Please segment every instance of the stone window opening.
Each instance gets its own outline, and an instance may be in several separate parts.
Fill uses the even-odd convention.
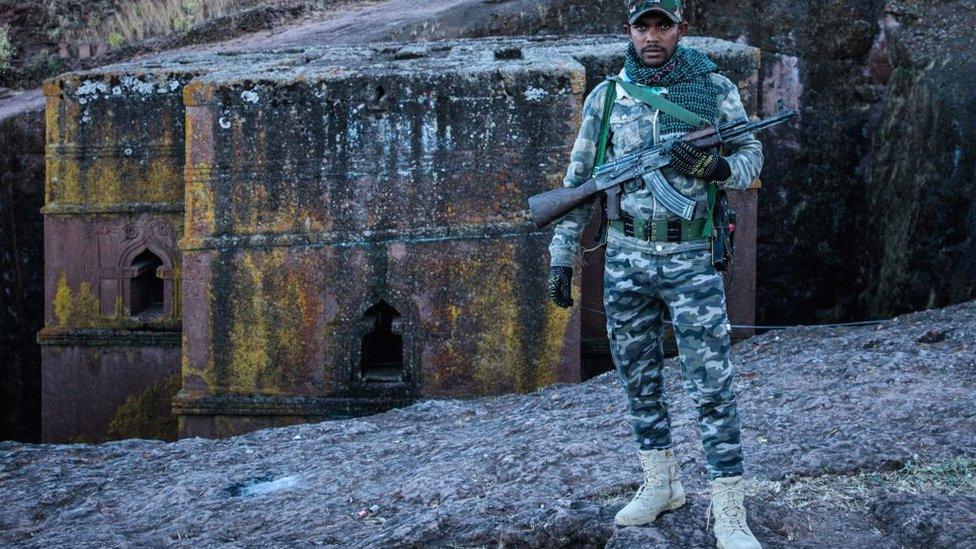
[[[146,317],[162,314],[164,310],[164,280],[159,276],[158,269],[163,266],[162,260],[148,249],[134,258],[129,270],[130,278],[130,297],[129,301],[130,315]]]
[[[363,317],[364,333],[362,340],[361,363],[361,380],[366,381],[401,381],[403,377],[403,339],[401,331],[401,316],[396,309],[384,301],[380,301],[365,312]]]
[[[512,47],[510,48],[503,48],[494,50],[494,56],[496,60],[516,60],[523,59],[523,53],[521,48]]]

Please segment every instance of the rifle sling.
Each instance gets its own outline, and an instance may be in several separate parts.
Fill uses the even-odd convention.
[[[711,126],[711,122],[696,114],[666,99],[659,94],[654,92],[652,88],[635,83],[626,81],[618,77],[611,77],[610,80],[615,82],[620,85],[629,94],[636,99],[654,108],[672,116],[694,127]]]

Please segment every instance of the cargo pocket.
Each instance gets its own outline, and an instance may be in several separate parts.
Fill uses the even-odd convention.
[[[642,114],[640,110],[634,109],[625,109],[624,113],[619,113],[614,112],[609,119],[610,128],[612,133],[612,142],[614,151],[618,157],[638,149],[642,147],[643,141],[641,129],[641,124]]]

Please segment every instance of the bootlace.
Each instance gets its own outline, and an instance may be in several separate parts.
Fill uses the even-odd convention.
[[[750,534],[746,522],[744,510],[742,480],[740,479],[730,484],[714,491],[706,511],[706,521],[705,532],[707,533],[710,523],[712,505],[717,499],[719,503],[716,509],[716,523],[720,520],[728,525],[732,533],[736,531],[740,531],[746,534]]]
[[[663,487],[668,486],[669,480],[669,473],[666,462],[659,464],[652,459],[641,454],[638,455],[641,462],[644,475],[644,482],[638,489],[635,495],[639,497],[645,496],[645,492],[651,487]]]

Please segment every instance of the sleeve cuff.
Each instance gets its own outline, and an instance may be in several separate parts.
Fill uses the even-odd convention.
[[[729,167],[729,177],[723,180],[717,180],[713,182],[720,188],[725,188],[727,184],[732,183],[735,179],[734,167],[732,162],[730,162],[728,157],[721,157],[725,160]]]

